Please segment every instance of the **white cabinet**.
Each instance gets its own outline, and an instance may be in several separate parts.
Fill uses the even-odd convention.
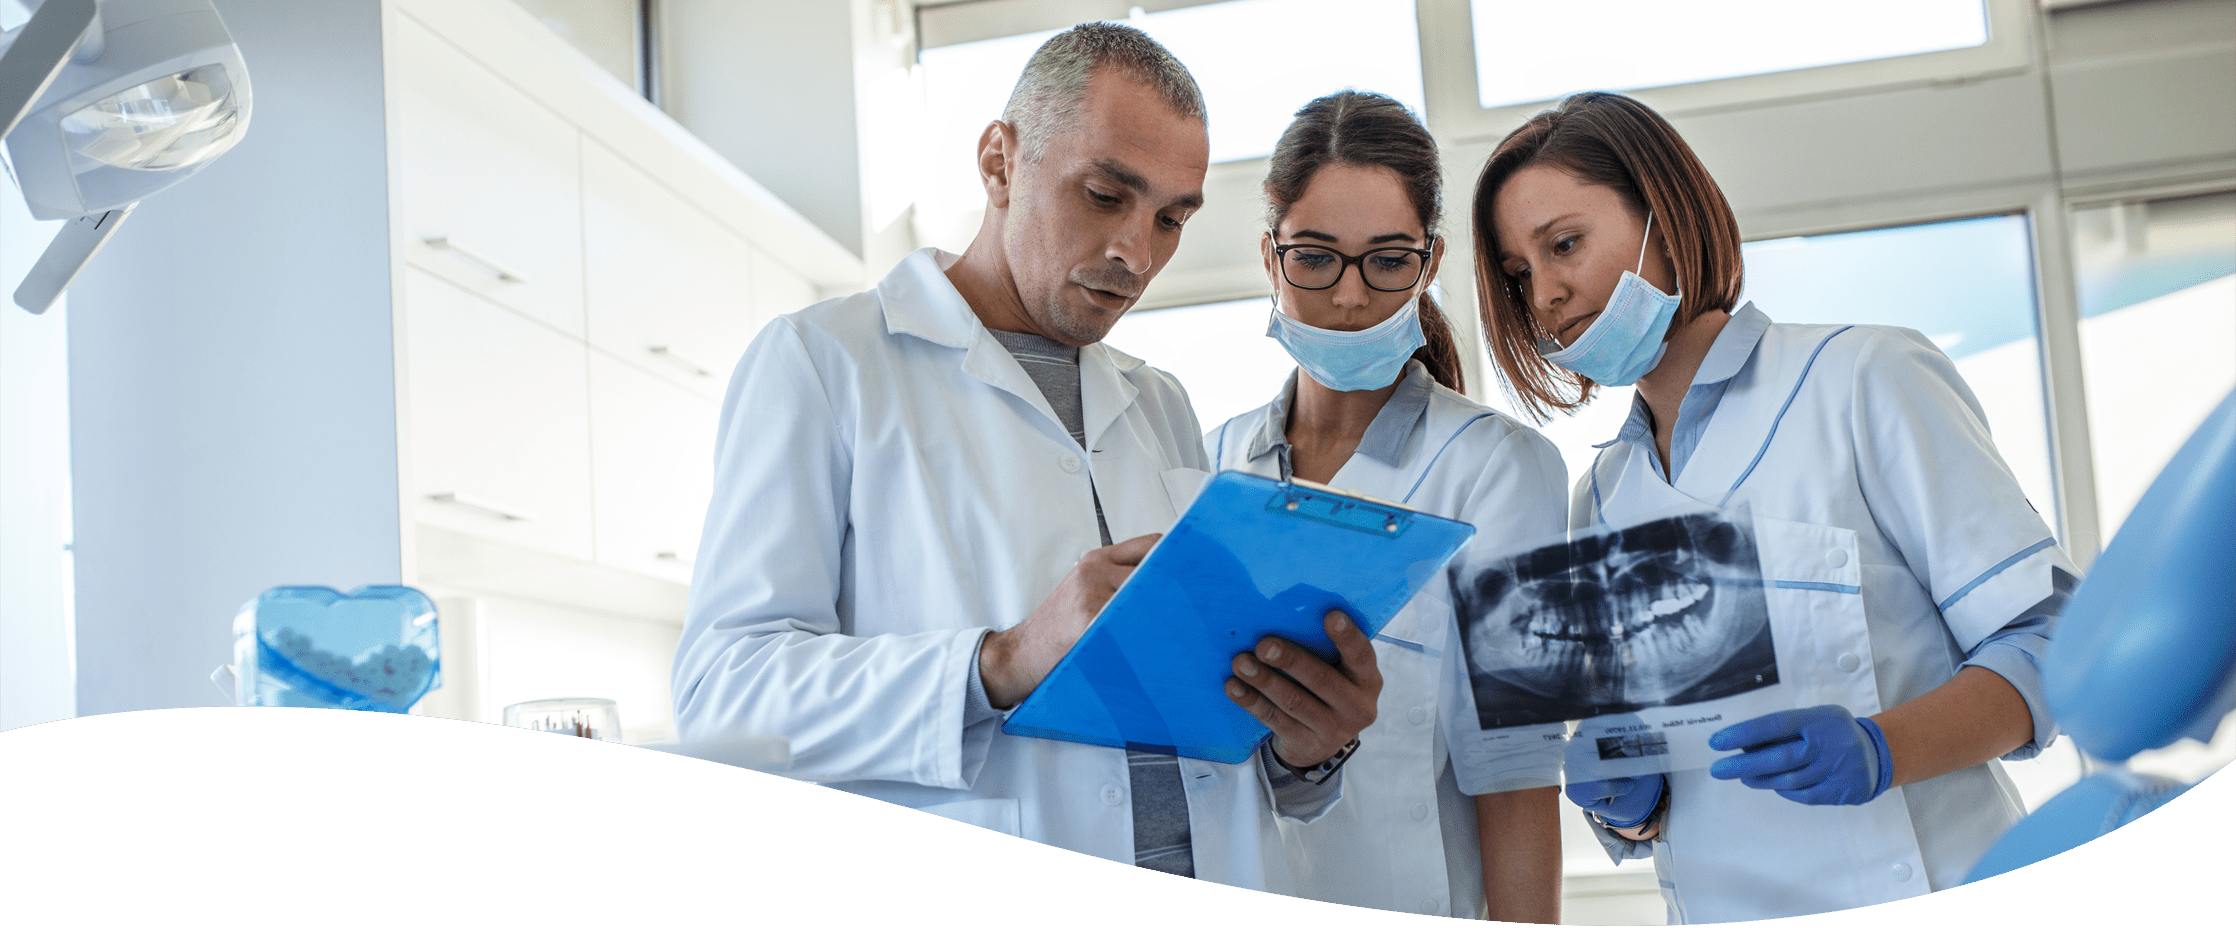
[[[590,358],[591,463],[595,482],[596,559],[601,564],[687,585],[710,494],[717,413],[716,405],[594,351]]]
[[[392,33],[401,215],[397,224],[400,257],[492,301],[578,336],[583,332],[582,226],[579,137],[575,128],[455,47],[408,18],[401,18]]]
[[[753,305],[761,313],[752,333],[756,335],[761,324],[774,317],[798,311],[818,301],[817,291],[813,283],[770,253],[756,248],[754,255]]]
[[[406,270],[404,295],[412,489],[409,499],[419,523],[584,561],[593,559],[586,348],[578,342],[422,271]]]
[[[710,399],[719,399],[735,364],[764,318],[755,312],[753,247],[642,171],[593,141],[584,145],[583,182],[588,340],[594,345]]]

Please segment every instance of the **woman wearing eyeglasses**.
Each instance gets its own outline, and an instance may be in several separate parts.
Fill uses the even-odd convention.
[[[1344,92],[1314,100],[1299,111],[1273,154],[1265,187],[1271,229],[1261,243],[1275,302],[1268,329],[1298,363],[1289,383],[1272,402],[1210,431],[1205,443],[1218,467],[1332,485],[1475,524],[1479,537],[1532,544],[1560,537],[1566,525],[1564,468],[1555,447],[1534,431],[1463,396],[1458,347],[1428,291],[1441,257],[1441,178],[1434,140],[1405,106],[1380,94]],[[1463,694],[1450,662],[1460,643],[1442,577],[1382,629],[1374,646],[1384,682],[1374,722],[1339,773],[1344,797],[1315,822],[1280,824],[1301,897],[1406,912],[1556,924],[1560,875],[1557,809],[1558,756],[1464,765],[1447,753],[1441,712]]]

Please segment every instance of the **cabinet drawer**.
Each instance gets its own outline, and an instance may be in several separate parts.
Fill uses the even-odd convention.
[[[592,467],[595,479],[596,557],[600,564],[687,585],[711,491],[712,465],[718,409],[714,404],[596,351],[590,357]]]
[[[592,560],[592,542],[586,349],[581,343],[421,271],[405,270],[409,426],[413,471],[410,494],[419,523],[585,561]]]
[[[588,338],[592,344],[710,399],[719,399],[734,366],[753,336],[758,320],[753,316],[754,251],[746,242],[623,159],[595,143],[584,144],[585,247]]]
[[[583,334],[579,136],[572,126],[409,18],[399,17],[395,34],[400,204],[398,257],[494,301],[575,335]]]

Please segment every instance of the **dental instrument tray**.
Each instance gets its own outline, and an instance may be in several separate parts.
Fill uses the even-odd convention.
[[[1322,624],[1327,610],[1342,609],[1370,639],[1474,536],[1472,525],[1299,480],[1283,482],[1234,470],[1215,475],[1103,608],[1067,654],[1004,722],[1004,733],[1182,756],[1232,764],[1245,761],[1271,732],[1223,692],[1234,659],[1268,635],[1279,635],[1331,661],[1337,653]]]

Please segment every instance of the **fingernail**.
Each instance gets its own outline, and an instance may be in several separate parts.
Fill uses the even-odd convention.
[[[1349,629],[1353,626],[1348,616],[1340,612],[1331,613],[1329,627],[1330,632],[1340,633]]]
[[[1260,652],[1259,656],[1269,662],[1276,662],[1282,657],[1282,650],[1278,644],[1268,642]]]
[[[1226,688],[1228,695],[1233,698],[1240,699],[1243,695],[1243,689],[1242,685],[1234,681],[1229,681]]]
[[[1256,665],[1248,659],[1244,659],[1238,666],[1239,672],[1244,676],[1254,676],[1258,675],[1259,671]]]

